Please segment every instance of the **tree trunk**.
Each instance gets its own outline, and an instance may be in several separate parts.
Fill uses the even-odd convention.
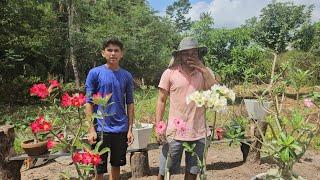
[[[16,154],[13,146],[15,138],[14,127],[10,125],[5,125],[0,127],[0,179],[13,180],[21,179],[21,177],[20,170],[23,163],[23,161],[8,161],[7,158]]]
[[[68,3],[68,32],[69,38],[68,36],[69,46],[69,58],[73,69],[75,80],[77,90],[78,89],[80,88],[80,84],[79,71],[78,71],[76,58],[74,54],[74,17],[75,10],[74,6],[74,2],[73,0],[69,0]]]
[[[140,178],[144,176],[146,176],[150,174],[150,171],[148,159],[148,151],[144,151],[140,152],[132,152],[130,158],[130,162],[132,173],[132,177],[135,178]]]
[[[251,163],[260,162],[260,150],[262,146],[262,143],[260,142],[263,142],[262,135],[263,133],[263,137],[264,136],[267,129],[267,125],[269,125],[264,121],[259,120],[256,124],[254,131],[254,137],[259,140],[254,140],[251,145],[251,148],[248,154],[247,161]],[[261,130],[261,132],[260,131],[257,126],[259,126]],[[262,134],[260,133],[262,132]]]

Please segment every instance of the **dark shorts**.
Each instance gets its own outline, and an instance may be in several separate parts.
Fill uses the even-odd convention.
[[[104,132],[103,135],[103,142],[100,147],[99,151],[105,147],[109,147],[110,149],[110,162],[111,166],[115,167],[124,166],[126,163],[126,153],[128,145],[127,144],[127,132],[119,133],[108,133]],[[108,154],[109,152],[102,154],[101,156],[102,162],[97,167],[97,172],[98,174],[102,174],[107,172],[107,164]],[[101,132],[97,132],[97,141],[98,143],[101,139]],[[93,148],[95,147],[95,143],[92,147]]]

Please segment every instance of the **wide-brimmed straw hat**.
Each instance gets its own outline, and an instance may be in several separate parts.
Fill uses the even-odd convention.
[[[204,56],[207,52],[207,47],[199,47],[198,42],[195,38],[191,37],[186,37],[182,39],[179,45],[178,50],[173,51],[172,54],[174,56],[179,52],[184,50],[195,49],[195,48],[199,50],[199,54],[200,56]]]

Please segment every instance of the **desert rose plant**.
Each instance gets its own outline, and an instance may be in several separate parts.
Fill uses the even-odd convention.
[[[100,155],[109,151],[109,148],[99,149],[101,142],[98,142],[95,149],[91,151],[91,146],[85,143],[83,139],[89,124],[91,124],[94,118],[104,116],[108,116],[99,111],[91,117],[85,117],[84,112],[85,96],[81,93],[70,94],[67,92],[62,93],[61,86],[57,80],[49,80],[50,86],[47,87],[44,83],[35,84],[30,89],[30,95],[39,97],[41,101],[45,102],[46,107],[40,107],[39,111],[40,115],[34,121],[30,123],[31,130],[35,136],[35,142],[39,141],[38,134],[43,135],[44,134],[47,141],[47,148],[54,152],[60,151],[62,150],[70,152],[74,164],[80,179],[87,179],[91,171],[94,171],[96,166],[101,163]],[[104,96],[97,94],[92,96],[94,104],[99,104],[105,106],[112,104],[108,102],[112,94]],[[67,173],[62,173],[63,178],[70,178]]]
[[[268,116],[266,120],[271,133],[271,137],[266,137],[260,128],[258,128],[262,137],[262,148],[258,150],[264,153],[276,163],[277,168],[269,170],[266,175],[266,179],[304,179],[293,172],[293,165],[300,160],[307,150],[310,145],[312,140],[319,131],[319,111],[320,109],[316,102],[320,99],[317,93],[313,93],[307,98],[303,100],[305,108],[301,108],[292,110],[288,113],[281,112],[283,99],[279,102],[277,94],[273,97],[275,106],[274,110],[269,109],[270,116]],[[318,116],[311,121],[311,114]]]

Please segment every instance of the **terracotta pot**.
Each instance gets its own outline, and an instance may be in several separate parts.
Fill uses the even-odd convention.
[[[34,143],[34,140],[28,140],[23,142],[22,141],[21,146],[24,150],[28,156],[35,156],[44,154],[48,152],[47,145],[47,141],[43,141],[36,143]]]

